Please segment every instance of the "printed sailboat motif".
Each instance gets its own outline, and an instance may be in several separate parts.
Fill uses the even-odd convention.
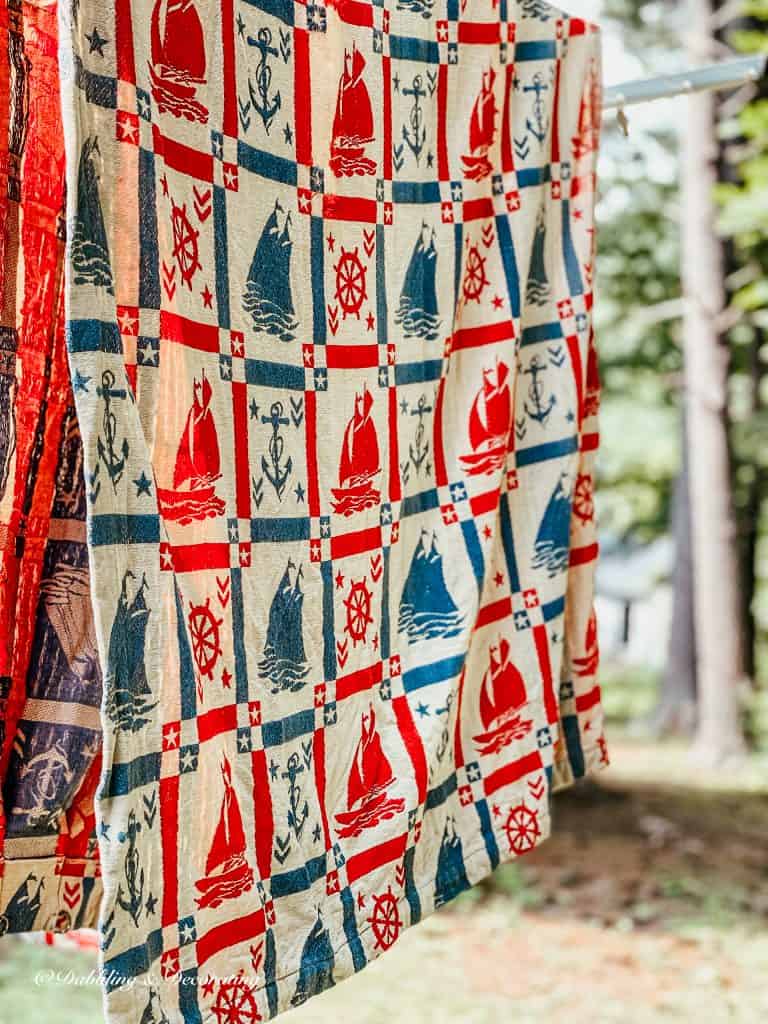
[[[270,609],[266,640],[262,659],[258,666],[259,675],[270,680],[273,694],[285,690],[294,692],[304,687],[309,669],[306,659],[302,629],[302,611],[304,595],[300,587],[301,567],[296,571],[295,582],[291,583],[290,570],[296,567],[289,558],[285,571],[276,591]]]
[[[551,295],[551,288],[546,269],[546,224],[544,207],[541,207],[538,213],[526,289],[526,298],[528,303],[539,306],[545,306]]]
[[[585,652],[582,657],[573,659],[575,671],[579,677],[592,676],[597,672],[599,661],[599,650],[596,614],[593,607],[587,625],[584,646]]]
[[[86,569],[63,564],[56,567],[55,572],[41,582],[41,596],[46,615],[54,632],[69,669],[84,681],[99,678],[99,659],[93,617],[89,575]]]
[[[76,223],[72,242],[71,259],[75,284],[91,284],[105,288],[109,294],[113,294],[112,274],[106,233],[98,187],[98,162],[101,158],[98,138],[94,135],[85,140],[81,150],[78,171]]]
[[[600,116],[602,108],[601,95],[601,86],[597,63],[593,58],[590,64],[590,68],[585,90],[581,100],[577,133],[572,140],[573,154],[576,161],[598,150],[600,131]]]
[[[389,819],[404,809],[404,798],[388,798],[387,790],[395,780],[390,763],[383,750],[376,724],[374,709],[370,704],[368,713],[362,715],[361,733],[348,779],[347,790],[347,811],[335,815],[338,826],[336,830],[340,838],[357,837],[364,829],[377,826],[381,821]]]
[[[411,256],[402,287],[399,307],[395,315],[395,322],[403,325],[405,337],[420,337],[426,340],[435,340],[438,336],[439,321],[436,290],[436,272],[437,252],[434,229],[430,229],[424,221]]]
[[[329,164],[336,177],[369,174],[375,174],[376,162],[365,156],[365,146],[374,140],[374,121],[370,97],[363,76],[367,61],[353,43],[352,52],[345,50],[343,71],[339,82],[335,114],[333,122]]]
[[[399,633],[404,633],[411,644],[426,639],[453,637],[460,633],[464,616],[457,607],[448,590],[444,575],[442,555],[438,549],[434,532],[430,543],[428,531],[423,530],[413,556],[400,601],[398,627]]]
[[[548,503],[535,540],[534,551],[533,568],[546,568],[550,577],[567,570],[569,554],[571,511],[571,482],[567,473],[563,472],[560,476]]]
[[[333,973],[335,959],[333,947],[319,909],[316,920],[303,946],[296,990],[290,1004],[298,1007],[308,999],[331,987],[335,984]]]
[[[194,883],[201,895],[196,901],[198,908],[219,906],[225,899],[233,899],[252,888],[254,881],[254,874],[245,857],[246,843],[240,807],[232,784],[230,763],[225,754],[221,767],[224,791],[217,825],[205,864],[205,876]]]
[[[206,82],[206,53],[203,27],[193,0],[155,0],[151,18],[151,61],[148,66],[152,85],[152,94],[161,113],[167,111],[177,117],[183,117],[190,121],[204,123],[208,120],[208,109],[195,98],[197,88]]]
[[[509,367],[498,359],[493,369],[483,371],[483,383],[475,398],[470,413],[468,434],[473,453],[461,457],[461,462],[466,472],[471,475],[488,474],[501,467],[506,457],[509,433],[512,419],[512,400],[509,384]]]
[[[215,424],[210,406],[212,395],[211,385],[203,372],[200,380],[193,378],[193,399],[179,443],[175,463],[172,488],[158,488],[157,493],[162,513],[166,519],[177,521],[184,525],[192,521],[220,515],[224,512],[225,502],[215,495],[214,483],[221,476],[218,440]]]
[[[446,904],[461,892],[470,889],[470,884],[467,877],[464,863],[462,843],[455,826],[455,819],[448,815],[439,851],[435,882],[435,890],[434,899],[436,908]]]
[[[465,176],[471,180],[480,181],[492,172],[492,165],[487,155],[495,140],[497,107],[494,92],[496,73],[492,67],[482,77],[481,88],[473,106],[469,127],[469,153],[461,156]]]
[[[293,341],[298,324],[295,317],[290,278],[291,257],[293,242],[290,232],[291,222],[290,211],[285,215],[281,229],[279,218],[285,212],[277,199],[274,208],[266,222],[256,247],[251,264],[243,297],[243,308],[251,315],[255,329],[277,336],[282,341]]]
[[[131,601],[128,597],[127,584],[129,578],[134,578],[134,574],[128,569],[123,576],[121,591],[110,635],[105,683],[106,695],[105,708],[107,716],[114,724],[116,730],[135,732],[147,724],[150,712],[156,707],[158,702],[149,703],[148,698],[152,693],[147,681],[145,659],[146,630],[150,611],[144,598],[144,593],[149,587],[144,576]]]
[[[362,393],[356,393],[354,412],[346,426],[339,463],[339,488],[331,488],[334,499],[333,512],[347,516],[377,504],[380,499],[380,491],[371,486],[373,477],[380,472],[380,458],[377,434],[372,415],[373,397],[364,383]]]
[[[520,713],[527,703],[525,683],[522,676],[510,659],[510,643],[503,637],[497,647],[491,647],[490,662],[482,681],[479,702],[479,711],[484,731],[473,738],[481,755],[497,753],[514,740],[523,738],[531,729],[533,720],[521,718]]]
[[[4,913],[0,914],[0,937],[8,932],[16,933],[32,931],[42,902],[41,890],[44,886],[44,879],[38,879],[34,873],[30,872],[7,903]]]

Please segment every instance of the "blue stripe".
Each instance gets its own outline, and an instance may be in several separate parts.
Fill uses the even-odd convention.
[[[518,467],[535,464],[570,454],[578,450],[578,439],[575,435],[567,438],[517,450],[515,460]]]
[[[427,359],[422,362],[398,364],[395,368],[395,381],[396,385],[426,382],[440,379],[442,372],[443,363],[442,359]]]
[[[198,972],[196,966],[180,971],[177,983],[179,1002],[179,1008],[184,1024],[202,1024],[202,1018],[199,1007],[198,996],[199,989]]]
[[[93,319],[70,320],[66,326],[67,336],[67,345],[70,352],[98,352],[122,354],[122,341],[117,324]]]
[[[140,245],[139,284],[139,306],[148,309],[159,309],[161,302],[161,289],[159,275],[159,264],[157,234],[157,215],[154,153],[140,147],[138,170],[139,204],[139,241]]]
[[[439,183],[435,181],[420,182],[416,181],[394,181],[392,185],[393,202],[400,204],[436,204],[441,202]]]
[[[478,586],[479,592],[482,588],[485,571],[485,567],[483,554],[476,525],[474,520],[461,521],[461,527],[464,537],[465,546],[470,559]]]
[[[315,881],[325,877],[326,871],[326,858],[324,854],[309,860],[301,867],[285,873],[273,875],[270,884],[272,896],[276,898],[301,892],[307,891]]]
[[[297,166],[295,162],[252,147],[239,139],[238,144],[238,164],[245,169],[270,180],[293,186],[297,185]]]
[[[377,306],[377,339],[379,344],[386,344],[388,337],[387,323],[388,315],[385,280],[385,234],[383,224],[377,224],[376,229],[376,284],[377,294],[376,298]]]
[[[411,60],[424,64],[428,63],[439,64],[440,59],[438,42],[431,40],[427,40],[410,37],[391,35],[389,39],[390,56],[394,59]]]
[[[556,58],[557,54],[556,42],[553,40],[540,40],[538,41],[522,41],[516,44],[514,58],[516,63],[520,62],[550,59]]]
[[[432,810],[441,805],[457,790],[457,779],[454,771],[441,785],[429,790],[425,803],[425,810]]]
[[[481,799],[474,804],[481,823],[481,828],[485,842],[487,853],[491,864],[491,868],[494,869],[500,864],[500,857],[498,847],[492,826],[491,819],[486,799]]]
[[[79,56],[75,56],[75,84],[85,92],[87,100],[91,103],[104,108],[113,109],[117,108],[117,83],[115,78],[96,74],[86,69]]]
[[[226,191],[220,186],[213,186],[213,202],[215,243],[214,247],[215,257],[215,280],[217,304],[217,317],[220,328],[230,329],[230,311],[229,280],[227,262],[228,245],[227,234]]]
[[[457,677],[460,673],[464,663],[465,655],[461,654],[409,670],[403,674],[403,684],[405,692],[409,693],[429,685]]]
[[[293,26],[294,22],[294,5],[293,0],[244,0],[245,3],[257,8],[257,10],[273,16],[283,21],[285,24]]]
[[[413,495],[407,497],[402,500],[400,517],[402,519],[434,509],[439,506],[439,500],[437,490],[433,487],[432,489]]]
[[[391,549],[388,545],[382,551],[383,570],[381,580],[381,592],[385,596],[382,605],[380,631],[380,657],[385,661],[390,657],[390,628],[389,601],[386,596],[390,594],[390,565]]]
[[[324,257],[323,218],[312,216],[310,222],[311,281],[313,304],[313,344],[326,344],[326,322],[324,288]]]
[[[264,518],[253,518],[250,522],[250,535],[252,543],[287,541],[297,541],[310,539],[310,518],[294,517]]]
[[[250,358],[245,358],[245,379],[247,384],[304,391],[305,375],[303,367],[292,366],[287,364],[276,363]]]
[[[99,546],[117,544],[156,543],[160,541],[159,519],[158,515],[149,515],[99,514],[92,517],[89,526],[89,543],[94,546]]]
[[[512,315],[515,320],[520,316],[521,303],[520,298],[520,282],[509,218],[507,214],[497,216],[496,222],[507,288],[509,295]]]
[[[558,321],[527,327],[522,331],[521,346],[524,346],[541,342],[561,339],[563,337],[561,323]]]
[[[534,187],[551,181],[551,167],[547,166],[536,168],[523,168],[517,172],[517,183],[519,188]]]
[[[98,795],[100,799],[124,795],[148,783],[155,782],[160,778],[161,754],[157,752],[140,756],[128,762],[118,763],[113,763],[111,768],[104,773]]]
[[[566,741],[566,745],[569,761],[575,778],[582,778],[585,773],[585,762],[580,738],[578,718],[576,715],[567,715],[562,717],[561,722]]]
[[[174,590],[177,619],[177,636],[180,670],[180,680],[179,684],[181,716],[182,720],[188,720],[194,718],[197,713],[195,675],[191,652],[185,626],[185,616],[180,591],[174,578]]]
[[[329,559],[321,564],[321,574],[323,586],[323,612],[322,616],[324,655],[324,675],[326,680],[334,680],[336,676],[335,629],[334,620],[334,593],[333,564]]]
[[[266,723],[262,727],[263,744],[265,748],[280,745],[294,739],[314,732],[314,709],[309,709],[281,719]]]
[[[563,247],[565,264],[570,290],[572,296],[581,296],[584,290],[578,258],[573,243],[570,222],[570,200],[562,200],[562,217]]]
[[[520,593],[521,587],[514,545],[514,536],[512,528],[509,497],[508,493],[503,496],[499,506],[500,513],[502,540],[510,582],[512,594]]]
[[[350,888],[346,886],[340,894],[343,910],[343,924],[344,930],[352,957],[353,966],[355,971],[359,971],[366,965],[367,961],[357,928],[354,897]]]
[[[243,704],[247,702],[249,694],[249,685],[245,643],[245,629],[242,578],[242,569],[233,567],[230,571],[231,581],[231,596],[233,640],[235,663],[236,689],[236,698],[239,703]]]
[[[544,621],[549,622],[564,614],[565,608],[565,596],[561,596],[553,600],[542,605],[541,608]]]
[[[409,846],[405,852],[403,865],[405,876],[404,890],[410,909],[410,924],[413,925],[417,923],[421,920],[421,907],[418,889],[415,883],[414,873],[415,847]]]

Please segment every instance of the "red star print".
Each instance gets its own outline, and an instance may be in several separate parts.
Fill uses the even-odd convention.
[[[483,534],[486,539],[489,539],[492,535],[492,531],[490,527],[486,524],[483,529]]]
[[[335,579],[337,589],[342,589],[344,582],[344,577],[339,570],[339,572]]]
[[[169,195],[169,191],[168,183],[166,175],[163,175],[161,182],[164,197]]]
[[[222,672],[222,676],[221,678],[222,684],[225,688],[229,688],[231,683],[232,675],[225,667]]]
[[[502,572],[497,572],[494,578],[496,585],[499,586],[503,584],[504,578]]]
[[[212,301],[213,295],[206,283],[205,289],[201,293],[205,308],[212,308]]]
[[[498,309],[502,308],[503,304],[503,300],[500,296],[496,295],[492,300],[494,309]]]
[[[367,326],[368,331],[374,330],[375,318],[372,312],[369,312],[366,320]]]
[[[335,237],[330,233],[327,237],[327,242],[329,250],[332,251],[334,250],[335,242]]]

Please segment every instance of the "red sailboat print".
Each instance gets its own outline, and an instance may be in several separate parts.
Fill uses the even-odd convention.
[[[347,516],[377,504],[380,499],[380,491],[371,486],[373,477],[380,472],[380,458],[377,434],[372,415],[373,397],[364,384],[362,394],[356,394],[354,412],[347,425],[344,436],[339,464],[339,488],[332,488],[334,512]]]
[[[492,754],[498,752],[514,740],[523,738],[531,729],[533,720],[521,718],[520,713],[527,703],[525,683],[520,673],[510,660],[510,643],[502,638],[498,647],[491,647],[490,662],[482,681],[479,704],[480,717],[485,731],[475,736],[474,740],[480,754]]]
[[[509,433],[512,420],[512,399],[508,382],[509,369],[505,363],[497,360],[495,367],[490,370],[483,370],[483,383],[475,398],[470,413],[468,434],[473,453],[463,456],[460,460],[466,472],[471,475],[488,474],[501,467],[506,457]]]
[[[352,52],[345,50],[343,71],[339,82],[335,114],[333,122],[329,164],[334,174],[338,177],[376,173],[376,162],[365,156],[365,145],[375,140],[373,114],[369,92],[362,76],[366,65],[365,59],[353,43]]]
[[[218,821],[206,861],[204,877],[194,883],[201,895],[196,901],[198,908],[217,907],[223,900],[236,898],[254,885],[254,874],[245,857],[246,843],[241,813],[231,779],[231,769],[229,761],[225,754],[221,767],[224,788],[224,792]]]
[[[201,379],[193,379],[193,400],[177,450],[172,488],[158,488],[157,492],[161,511],[165,519],[179,522],[183,525],[193,521],[224,514],[225,504],[215,493],[214,482],[221,476],[218,440],[215,424],[210,407],[212,390],[203,370]]]
[[[599,143],[601,109],[601,86],[596,63],[593,59],[591,63],[586,88],[581,101],[577,134],[573,137],[572,142],[574,159],[578,160],[592,153],[597,151]]]
[[[208,109],[195,98],[198,86],[206,82],[206,59],[203,27],[193,0],[155,0],[151,18],[151,60],[149,67],[153,96],[160,112],[168,111],[175,116],[206,124],[209,114]]]
[[[462,155],[463,170],[468,179],[478,181],[488,176],[493,168],[487,156],[495,139],[497,107],[493,90],[496,76],[496,72],[491,67],[487,73],[483,73],[480,92],[476,98],[471,114],[469,128],[469,154]]]
[[[576,675],[580,677],[591,676],[596,673],[599,663],[599,651],[596,614],[593,608],[587,624],[585,639],[585,652],[583,657],[574,658],[573,662]]]
[[[340,838],[357,837],[364,829],[377,826],[382,820],[386,820],[403,811],[405,803],[403,798],[388,799],[387,789],[394,781],[391,765],[382,748],[381,739],[377,730],[374,709],[370,704],[368,713],[362,715],[361,735],[356,750],[347,785],[347,811],[335,815],[338,826],[336,830]]]

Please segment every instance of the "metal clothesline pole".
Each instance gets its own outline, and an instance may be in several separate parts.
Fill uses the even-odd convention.
[[[765,75],[768,64],[768,55],[763,54],[721,62],[676,73],[623,83],[605,88],[603,106],[605,110],[616,109],[650,101],[703,91],[721,91],[758,81]]]

